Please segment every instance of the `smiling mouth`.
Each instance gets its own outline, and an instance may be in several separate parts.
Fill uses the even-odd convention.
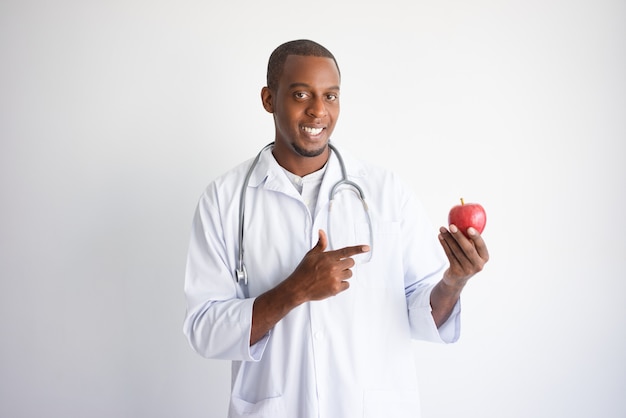
[[[319,135],[323,130],[325,128],[320,128],[304,127],[304,125],[301,129],[305,132],[310,135],[315,136]]]

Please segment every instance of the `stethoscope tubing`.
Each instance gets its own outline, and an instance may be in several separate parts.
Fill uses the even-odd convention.
[[[239,242],[237,264],[235,274],[236,282],[241,285],[243,283],[242,289],[246,298],[248,298],[248,274],[244,262],[244,249],[243,245],[244,239],[244,231],[245,209],[246,194],[251,176],[263,152],[274,145],[273,141],[261,149],[252,162],[247,172],[243,182],[240,194],[238,242]],[[342,177],[331,189],[329,197],[329,216],[332,209],[334,198],[338,190],[342,186],[348,186],[353,188],[357,191],[367,216],[370,236],[370,240],[373,241],[373,230],[370,212],[362,188],[354,182],[348,179],[347,172],[343,158],[336,148],[330,142],[328,146],[336,155],[341,169]],[[329,221],[328,230],[328,236],[332,236]],[[374,248],[370,248],[369,258],[371,259],[371,253]]]
[[[244,221],[245,211],[246,193],[250,178],[263,152],[274,145],[273,141],[262,148],[260,152],[256,156],[246,174],[240,194],[239,216],[238,247],[238,256],[236,274],[236,280],[238,284],[242,279],[244,284],[247,288],[248,282],[248,275],[243,261],[244,255],[243,241],[244,239]]]

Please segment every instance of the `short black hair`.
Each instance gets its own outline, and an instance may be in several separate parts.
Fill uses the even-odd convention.
[[[339,67],[333,54],[325,47],[311,40],[302,39],[287,42],[277,47],[270,56],[267,71],[267,87],[272,90],[276,90],[280,77],[281,77],[285,62],[289,55],[322,57],[331,58],[334,62],[340,75]]]

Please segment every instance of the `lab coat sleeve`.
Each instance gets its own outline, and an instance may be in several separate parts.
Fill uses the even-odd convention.
[[[252,346],[249,345],[251,329],[254,298],[243,299],[229,264],[233,257],[234,247],[227,245],[218,203],[215,196],[211,196],[210,187],[200,200],[193,221],[185,277],[185,294],[187,305],[187,312],[183,327],[184,333],[193,349],[202,356],[209,358],[249,361],[259,361],[269,338],[269,334]]]
[[[448,320],[438,328],[434,321],[430,299],[432,289],[441,278],[448,265],[447,259],[437,237],[437,232],[433,227],[425,209],[415,196],[407,192],[405,202],[403,206],[403,233],[405,269],[405,291],[412,338],[431,342],[448,343],[456,342],[460,335],[460,300],[455,306]]]
[[[413,338],[432,342],[445,343],[452,343],[457,341],[460,335],[460,300],[455,306],[449,318],[438,329],[432,316],[432,309],[430,303],[430,295],[435,284],[430,284],[423,289],[412,291],[407,298],[412,336]]]

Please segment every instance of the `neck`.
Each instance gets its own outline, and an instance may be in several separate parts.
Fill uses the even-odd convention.
[[[317,171],[323,167],[329,159],[330,153],[329,146],[326,146],[321,154],[316,156],[302,156],[294,151],[287,153],[281,152],[281,150],[274,146],[272,153],[279,165],[290,172],[298,176],[303,177]]]

